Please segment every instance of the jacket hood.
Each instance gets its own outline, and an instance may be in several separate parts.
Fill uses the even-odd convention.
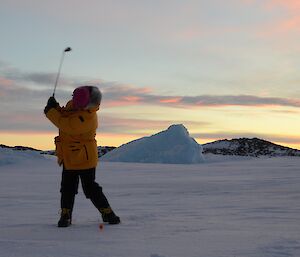
[[[88,109],[96,107],[100,105],[102,98],[102,94],[98,88],[99,87],[91,86],[80,86],[82,87],[77,87],[73,92],[73,96],[72,98],[73,102],[73,106],[77,109]]]

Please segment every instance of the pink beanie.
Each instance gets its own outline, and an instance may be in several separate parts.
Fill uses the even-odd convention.
[[[77,87],[73,92],[73,106],[76,108],[84,108],[89,104],[90,98],[90,91],[88,86]]]

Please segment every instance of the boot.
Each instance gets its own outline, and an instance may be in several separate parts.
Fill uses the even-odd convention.
[[[71,225],[72,217],[71,210],[66,208],[62,208],[61,212],[61,216],[59,221],[58,222],[58,227],[67,227]]]
[[[108,222],[110,224],[119,224],[120,222],[120,218],[112,211],[111,207],[106,207],[108,208],[102,208],[101,207],[100,212],[102,216],[103,222]]]

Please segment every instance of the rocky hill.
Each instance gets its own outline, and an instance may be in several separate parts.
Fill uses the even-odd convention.
[[[250,156],[256,157],[263,156],[270,156],[274,157],[281,156],[300,156],[300,150],[294,149],[276,144],[268,141],[257,138],[241,138],[229,140],[225,139],[216,141],[202,145],[203,149],[203,154],[208,154],[208,153],[224,155],[229,155]]]
[[[0,143],[0,148],[9,149],[19,151],[33,151],[40,152],[40,150],[35,149],[35,148],[23,146],[9,146],[1,144]]]
[[[98,146],[98,156],[100,157],[115,149],[117,147],[109,146]]]
[[[29,147],[23,146],[9,146],[1,144],[0,143],[0,148],[5,149],[9,149],[15,151],[31,151],[38,152],[41,154],[51,155],[55,155],[55,151],[53,150],[46,150],[44,151]],[[116,148],[117,147],[107,146],[98,146],[98,156],[100,157],[104,155],[110,151]]]

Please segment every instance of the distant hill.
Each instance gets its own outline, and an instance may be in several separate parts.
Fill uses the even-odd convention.
[[[48,150],[44,151],[36,149],[31,147],[21,146],[9,146],[1,144],[0,143],[0,148],[6,149],[10,149],[16,151],[31,151],[40,152],[40,154],[56,155],[54,150]],[[110,151],[116,148],[117,147],[109,146],[98,146],[98,156],[100,157],[104,155]]]
[[[8,146],[1,144],[0,143],[0,148],[4,148],[13,150],[22,151],[35,151],[40,152],[42,151],[31,147],[21,146]]]
[[[100,157],[115,149],[117,147],[109,146],[98,146],[98,156]]]
[[[287,147],[276,144],[262,139],[256,138],[240,138],[238,139],[233,139],[229,140],[225,139],[216,141],[202,145],[203,149],[203,154],[212,153],[210,154],[228,155],[251,156],[255,157],[264,156],[270,156],[274,157],[281,156],[300,156],[300,150]]]
[[[272,142],[257,138],[240,138],[228,140],[229,139],[219,140],[201,145],[203,149],[203,154],[229,155],[258,157],[263,156],[277,157],[284,156],[295,156],[300,157],[300,150],[291,148],[284,146],[272,143]],[[14,151],[33,151],[42,154],[55,155],[55,150],[44,151],[36,149],[31,147],[21,146],[7,146],[0,143],[0,149],[10,149]],[[111,146],[98,146],[98,156],[101,157],[105,155],[115,149],[117,149],[120,155],[120,151],[118,148]],[[171,142],[176,142],[180,138],[177,134],[172,140],[168,140],[168,143],[163,144],[165,146]],[[181,131],[183,135],[186,135],[182,131],[186,131],[180,126],[174,126],[171,128],[177,128],[177,131]],[[134,154],[130,152],[130,156],[140,155],[143,151],[140,149]],[[127,151],[122,151],[127,159],[129,153],[127,148]],[[130,143],[131,151],[135,151],[133,145]],[[156,150],[159,155],[159,148],[161,147],[157,147]],[[187,153],[183,154],[184,150],[182,148],[181,154],[186,155]],[[169,149],[178,148],[178,146],[174,146]],[[122,145],[122,149],[129,144]],[[106,157],[110,160],[111,154]],[[135,139],[135,144],[140,141]],[[144,146],[139,145],[139,148],[144,147]],[[118,152],[114,151],[114,155]],[[172,154],[171,150],[168,154]],[[146,147],[149,148],[149,145]],[[143,140],[145,141],[145,137]]]

